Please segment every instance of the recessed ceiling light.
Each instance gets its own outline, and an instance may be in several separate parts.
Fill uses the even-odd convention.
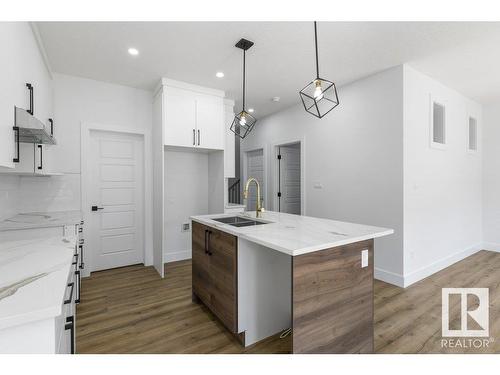
[[[219,71],[219,72],[216,73],[216,77],[218,78],[222,78],[224,77],[224,73]]]
[[[249,113],[253,113],[254,111],[254,109],[253,108],[249,108],[248,111]]]
[[[128,51],[129,54],[135,56],[139,54],[139,51],[135,48],[129,48]]]
[[[279,102],[280,101],[280,97],[278,96],[274,97],[272,99],[273,102]]]

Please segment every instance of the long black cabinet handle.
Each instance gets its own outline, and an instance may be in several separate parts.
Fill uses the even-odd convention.
[[[71,288],[70,291],[70,295],[68,299],[64,301],[64,304],[68,304],[71,303],[73,296],[74,286],[74,282],[72,282],[67,285],[67,286]]]
[[[32,115],[34,115],[34,101],[33,92],[33,88],[32,84],[28,83],[26,83],[26,87],[27,87],[29,91],[29,95],[30,107],[28,111],[26,111]]]
[[[75,337],[74,330],[75,332],[74,321],[74,317],[72,316],[66,318],[65,330],[70,330],[71,342],[71,354],[75,354],[75,345],[74,340],[75,342]]]
[[[50,129],[51,137],[53,137],[54,133],[54,128],[53,119],[51,118],[49,118],[48,121],[50,124]]]
[[[83,245],[79,245],[80,253],[80,262],[79,269],[84,269],[84,260]]]
[[[205,254],[208,254],[208,237],[207,239],[208,234],[208,230],[205,230],[205,236],[204,240],[205,240],[204,244],[204,248]]]
[[[77,295],[75,301],[75,303],[79,304],[80,302],[81,284],[81,279],[80,272],[78,269],[76,272],[75,270],[75,275],[77,278]]]
[[[40,156],[40,165],[37,167],[39,171],[40,170],[43,169],[43,147],[42,145],[38,145],[39,152]]]
[[[207,252],[209,256],[212,256],[213,253],[210,250],[210,240],[212,233],[212,231],[210,230],[208,230],[208,241]]]
[[[16,154],[16,157],[13,158],[13,162],[18,163],[19,163],[20,159],[20,131],[19,127],[15,126],[14,125],[13,129],[15,133]]]
[[[198,128],[198,147],[200,144],[200,140],[201,138],[200,131]]]
[[[197,145],[196,144],[196,133],[194,128],[193,130],[193,146]]]

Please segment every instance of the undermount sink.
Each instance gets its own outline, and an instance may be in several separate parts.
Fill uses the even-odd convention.
[[[212,220],[237,227],[242,227],[258,225],[267,224],[267,222],[264,222],[245,217],[237,216],[232,216],[230,217],[214,218]]]

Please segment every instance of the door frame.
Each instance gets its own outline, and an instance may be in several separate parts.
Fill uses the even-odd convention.
[[[149,129],[132,128],[106,124],[89,122],[81,122],[81,142],[80,163],[81,177],[80,181],[81,197],[81,209],[84,222],[88,223],[90,218],[90,202],[88,196],[90,179],[91,173],[88,168],[88,159],[90,143],[90,137],[91,131],[98,131],[140,136],[143,140],[143,208],[144,206],[143,251],[144,265],[149,266],[153,264],[152,227],[152,155],[146,152],[147,149],[151,149],[151,133]],[[88,277],[93,270],[93,256],[87,256],[85,263],[89,266],[84,269],[83,277]],[[90,250],[86,254],[93,254]],[[88,238],[86,244],[88,246]]]
[[[256,147],[245,148],[241,151],[243,154],[243,158],[242,162],[243,166],[242,171],[242,176],[243,178],[240,185],[241,189],[240,193],[241,195],[244,189],[244,185],[248,178],[248,153],[254,151],[263,150],[263,179],[262,184],[264,185],[264,189],[261,193],[264,200],[264,209],[268,202],[268,193],[267,195],[268,190],[267,183],[268,177],[267,148],[264,146],[258,146]],[[244,203],[246,208],[246,202],[242,199],[243,205]]]
[[[273,155],[272,167],[271,169],[273,185],[272,190],[272,198],[273,210],[277,212],[278,210],[278,199],[277,195],[279,184],[279,173],[278,150],[279,147],[298,143],[300,144],[300,167],[301,179],[300,183],[301,193],[301,215],[306,216],[306,189],[305,183],[306,179],[305,156],[305,137],[301,137],[299,138],[282,139],[278,142],[271,143],[271,155]]]

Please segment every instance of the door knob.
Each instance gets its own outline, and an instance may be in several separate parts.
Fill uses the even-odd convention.
[[[94,204],[91,208],[92,212],[93,211],[103,210],[105,208],[103,207],[99,207],[95,205]]]

